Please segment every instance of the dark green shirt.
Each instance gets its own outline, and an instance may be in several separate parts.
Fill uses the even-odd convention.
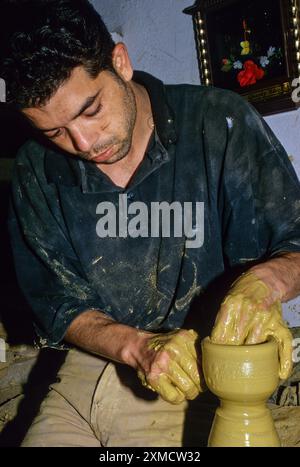
[[[22,147],[17,157],[14,174],[11,213],[9,224],[18,276],[21,287],[33,311],[36,330],[44,345],[59,346],[72,319],[87,309],[101,310],[118,322],[146,330],[169,330],[181,327],[193,300],[227,269],[252,260],[265,258],[283,251],[300,251],[300,188],[298,180],[286,153],[265,122],[248,103],[236,94],[215,88],[187,85],[166,85],[149,75],[140,72],[135,74],[134,80],[144,85],[150,94],[156,129],[143,161],[126,190],[115,185],[93,164],[67,155],[32,140]],[[148,207],[152,202],[204,203],[204,242],[199,248],[188,248],[186,235],[165,237],[160,233],[158,237],[130,237],[100,238],[95,229],[100,217],[96,210],[99,203],[110,202],[118,209],[119,194],[127,194],[128,204],[142,200]]]

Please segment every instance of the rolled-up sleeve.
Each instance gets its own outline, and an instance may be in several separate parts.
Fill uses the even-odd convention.
[[[10,234],[17,276],[21,289],[33,312],[35,329],[43,345],[60,348],[67,329],[72,321],[84,311],[89,309],[102,310],[101,299],[89,284],[85,277],[68,235],[59,206],[59,202],[54,185],[47,185],[44,178],[42,158],[38,159],[34,165],[27,155],[30,150],[30,146],[22,150],[17,158],[13,177],[9,219],[8,223]]]

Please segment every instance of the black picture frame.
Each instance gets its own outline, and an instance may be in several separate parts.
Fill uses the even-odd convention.
[[[214,86],[229,89],[242,95],[253,104],[262,115],[267,115],[298,109],[300,99],[295,99],[294,87],[299,86],[300,66],[300,27],[299,14],[300,0],[196,0],[193,6],[187,8],[182,12],[192,15],[194,28],[200,78],[202,85]]]

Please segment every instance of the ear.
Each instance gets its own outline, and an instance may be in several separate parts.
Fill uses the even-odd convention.
[[[124,80],[128,82],[132,79],[133,74],[133,70],[126,46],[125,44],[120,42],[121,43],[117,43],[112,53],[112,61],[115,72]]]

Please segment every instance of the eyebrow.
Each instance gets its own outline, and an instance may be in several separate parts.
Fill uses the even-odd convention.
[[[93,96],[91,96],[87,98],[83,104],[78,112],[72,117],[71,121],[75,120],[78,117],[87,109],[91,106],[99,95],[100,91],[100,90]],[[44,132],[48,132],[53,131],[58,129],[60,127],[55,127],[57,128],[47,129],[40,129],[40,131]]]

